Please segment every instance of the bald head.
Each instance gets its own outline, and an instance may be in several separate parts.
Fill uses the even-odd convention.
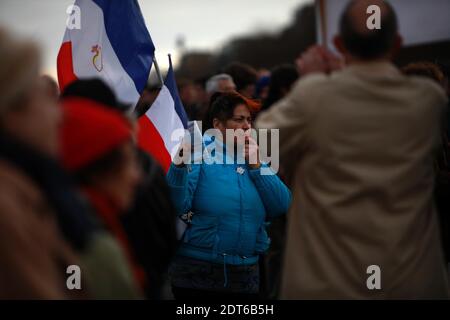
[[[358,58],[366,60],[377,59],[384,56],[390,52],[395,44],[395,41],[398,36],[398,26],[396,14],[390,4],[382,0],[354,0],[349,3],[340,19],[340,36],[344,47],[350,54]],[[380,8],[380,29],[368,29],[367,22],[372,13],[367,13],[367,10],[372,4]]]

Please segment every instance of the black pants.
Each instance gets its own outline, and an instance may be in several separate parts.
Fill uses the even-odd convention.
[[[243,300],[247,301],[252,300],[258,300],[259,296],[256,292],[255,294],[247,293],[221,292],[216,291],[212,291],[197,289],[176,287],[172,286],[172,291],[174,296],[176,300],[184,301],[207,302],[214,302],[235,301],[239,301]]]

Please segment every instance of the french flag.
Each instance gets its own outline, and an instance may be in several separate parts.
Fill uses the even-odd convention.
[[[99,77],[109,84],[121,101],[130,105],[134,108],[147,82],[152,64],[155,49],[151,38],[146,26],[137,0],[76,0],[74,6],[80,8],[72,12],[80,19],[79,27],[66,28],[63,43],[60,49],[57,60],[58,78],[60,89],[64,89],[66,85],[78,78],[86,78]]]
[[[164,84],[157,97],[148,111],[144,115],[139,118],[139,129],[138,140],[139,146],[153,156],[160,164],[166,172],[167,172],[174,157],[188,124],[188,119],[178,93],[173,69],[171,60],[169,55],[169,67]]]

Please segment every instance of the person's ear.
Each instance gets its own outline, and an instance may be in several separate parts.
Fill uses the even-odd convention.
[[[213,128],[221,130],[223,128],[223,124],[222,123],[218,118],[214,118],[213,121]]]
[[[347,51],[345,47],[341,36],[337,35],[333,38],[333,43],[336,48],[341,55],[345,56],[345,55]]]

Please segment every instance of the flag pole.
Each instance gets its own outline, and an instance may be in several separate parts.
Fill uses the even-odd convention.
[[[317,26],[319,27],[317,31],[320,32],[320,39],[322,43],[320,44],[328,48],[328,40],[326,15],[327,15],[325,0],[317,0],[316,3],[317,7],[316,7],[318,15],[319,20],[318,18]]]
[[[171,54],[169,52],[168,56],[170,68],[171,66],[173,69],[172,64]]]
[[[155,67],[155,70],[157,74],[160,84],[160,88],[162,88],[164,84],[163,78],[160,71],[158,63],[155,56],[153,58],[153,63]]]

